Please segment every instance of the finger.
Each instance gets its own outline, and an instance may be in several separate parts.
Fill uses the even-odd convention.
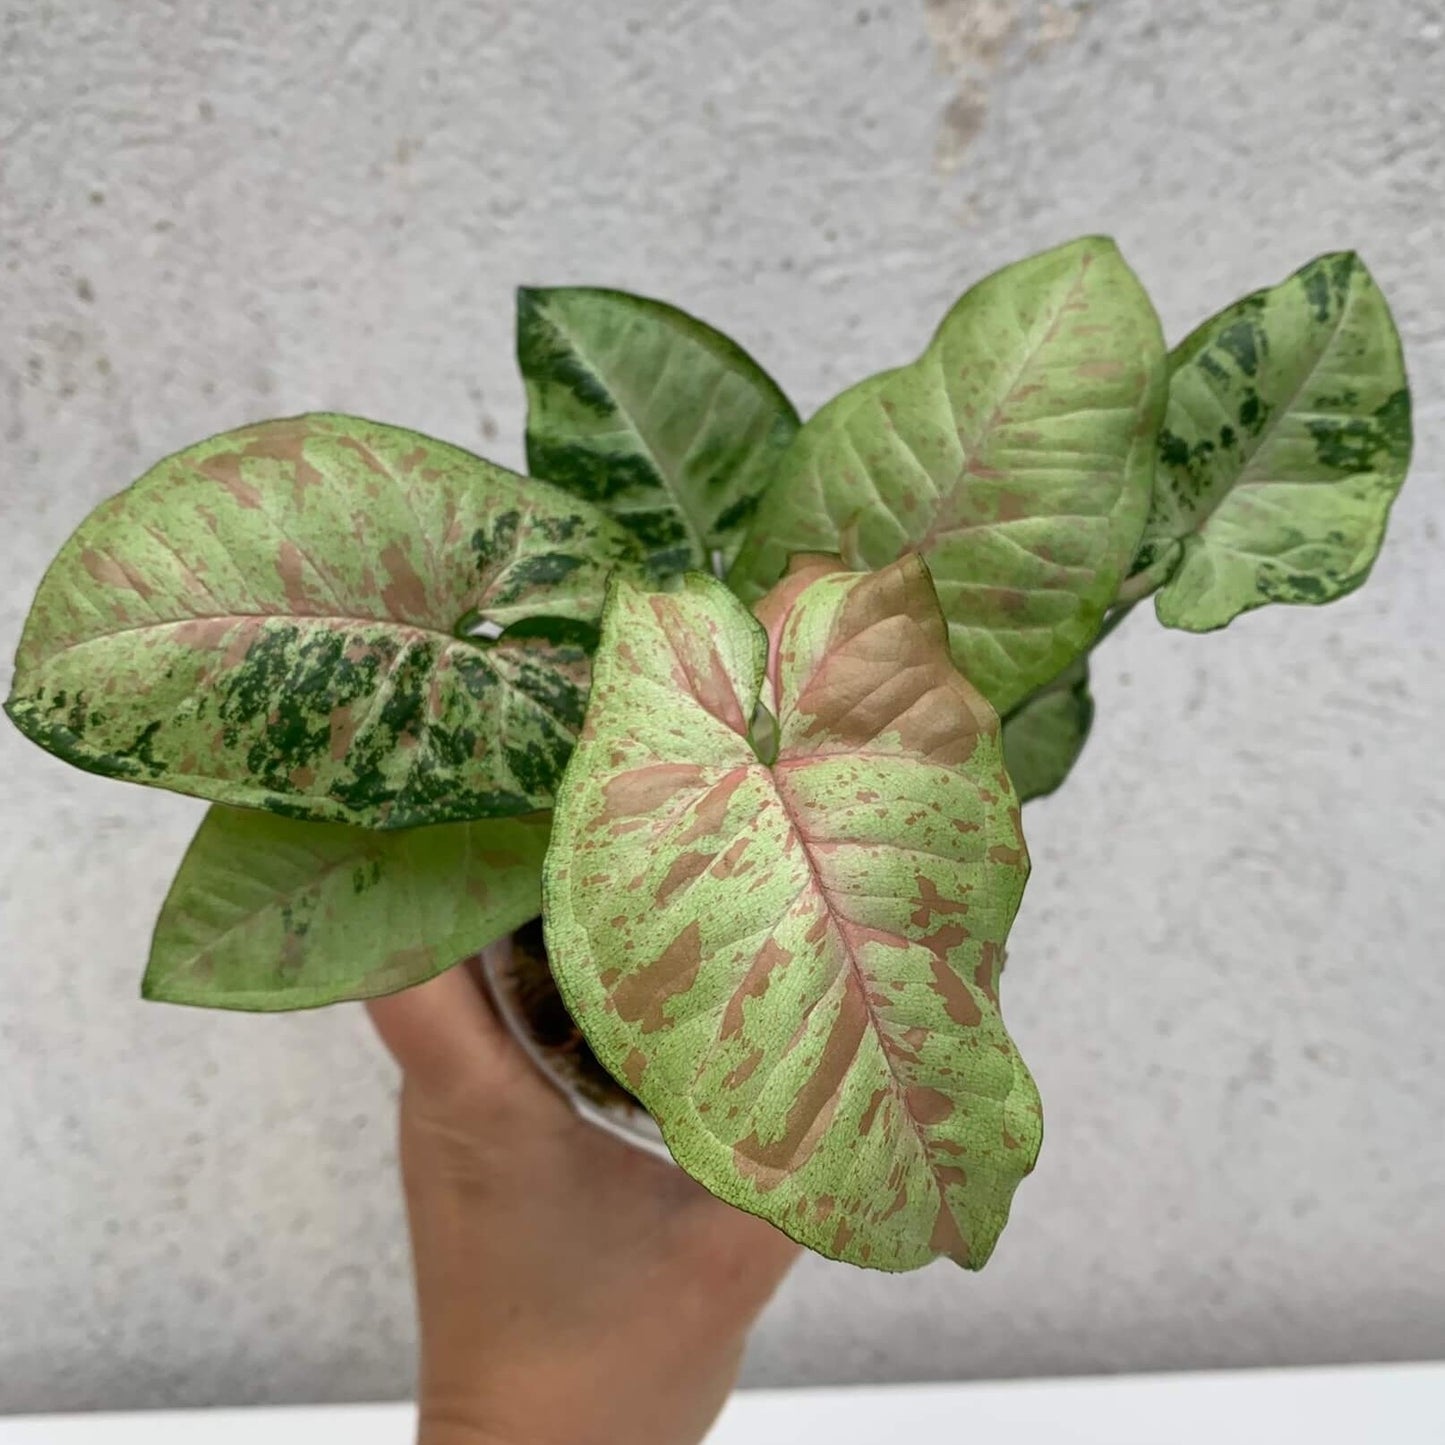
[[[401,992],[368,1001],[366,1007],[380,1037],[406,1075],[427,1090],[449,1090],[481,1080],[511,1045],[468,965],[461,964],[427,982]]]

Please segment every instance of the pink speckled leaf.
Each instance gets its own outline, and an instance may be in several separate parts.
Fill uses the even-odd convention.
[[[913,556],[871,574],[845,573],[805,557],[752,617],[724,586],[697,573],[667,595],[615,581],[605,613],[586,725],[561,790],[544,880],[549,951],[566,1001],[601,1059],[654,1113],[678,1162],[718,1196],[765,1218],[821,1254],[882,1269],[908,1270],[942,1254],[976,1269],[992,1251],[1017,1183],[1032,1167],[1042,1135],[1037,1093],[997,1011],[998,969],[1029,867],[993,710],[950,663],[946,626],[925,565]]]
[[[209,439],[164,460],[127,490],[98,507],[64,546],[42,581],[20,643],[8,713],[27,736],[73,764],[102,774],[283,814],[383,828],[527,813],[547,807],[583,716],[593,627],[611,567],[634,559],[628,535],[590,504],[418,433],[346,416],[317,414],[255,425]]]
[[[1137,278],[1108,238],[1086,237],[1005,267],[972,287],[950,310],[919,360],[861,382],[832,400],[805,424],[783,453],[729,577],[742,597],[752,602],[783,573],[789,555],[803,551],[839,551],[855,565],[876,567],[915,551],[928,562],[948,621],[953,656],[973,684],[1005,716],[1051,680],[1092,642],[1136,551],[1150,504],[1156,438],[1166,392],[1165,352],[1157,316]]]

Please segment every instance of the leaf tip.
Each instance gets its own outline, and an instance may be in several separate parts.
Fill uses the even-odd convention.
[[[139,988],[139,995],[142,1000],[148,1002],[170,1002],[166,988],[158,975],[156,958],[152,955],[143,974]]]
[[[1111,260],[1122,259],[1122,253],[1116,240],[1111,236],[1100,233],[1089,233],[1062,243],[1054,249],[1054,256],[1069,257],[1077,255],[1085,262],[1091,261],[1097,256],[1106,257]]]

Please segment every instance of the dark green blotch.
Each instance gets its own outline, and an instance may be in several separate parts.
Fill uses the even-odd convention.
[[[263,811],[284,818],[307,821],[315,819],[316,811],[311,803],[272,793],[264,796],[259,805]]]
[[[1163,537],[1155,539],[1142,541],[1130,569],[1130,576],[1146,571],[1171,547],[1177,545],[1173,539]]]
[[[1315,321],[1322,324],[1329,321],[1333,308],[1333,296],[1329,277],[1322,263],[1316,262],[1301,272],[1300,277],[1306,300],[1312,309]]]
[[[284,933],[303,939],[309,931],[317,900],[315,895],[302,893],[281,906],[281,916]]]
[[[758,492],[749,492],[732,503],[718,516],[714,526],[715,532],[725,536],[730,533],[742,530],[756,512],[761,498]]]
[[[472,764],[476,730],[447,725],[451,719],[428,720],[427,709],[435,656],[429,649],[414,647],[388,667],[383,702],[354,740],[348,756],[352,777],[333,786],[333,795],[358,813],[386,809],[388,826],[398,826],[391,815],[402,808],[415,812],[422,802],[434,808],[438,822],[448,815],[448,800],[458,789],[457,778]]]
[[[1159,436],[1160,460],[1171,467],[1185,467],[1189,460],[1189,447],[1185,440],[1167,429],[1162,429]]]
[[[1408,392],[1402,389],[1393,394],[1368,417],[1335,418],[1324,416],[1313,417],[1306,424],[1320,464],[1344,476],[1375,470],[1380,463],[1402,464],[1408,460],[1411,447],[1410,402]]]
[[[594,623],[570,618],[535,616],[522,619],[506,628],[492,645],[505,645],[522,641],[534,641],[551,643],[555,646],[579,650],[589,656],[595,651],[600,639],[599,627]],[[479,642],[483,647],[490,644]]]
[[[1317,604],[1331,601],[1337,594],[1338,589],[1330,587],[1321,577],[1305,573],[1296,573],[1275,581],[1262,578],[1260,590],[1273,601],[1298,602],[1309,604]]]
[[[572,540],[584,526],[584,518],[579,514],[558,515],[542,514],[534,517],[534,526],[547,541],[556,544],[564,544]]]
[[[570,743],[554,738],[512,744],[506,748],[506,756],[509,767],[521,786],[534,796],[554,791],[570,751]]]
[[[382,864],[379,857],[359,864],[353,869],[352,878],[353,894],[360,895],[379,883],[382,875]]]
[[[1211,485],[1209,461],[1217,449],[1215,441],[1209,438],[1201,438],[1191,445],[1186,439],[1165,428],[1159,438],[1160,460],[1166,470],[1165,485],[1182,503],[1192,508],[1208,493]]]
[[[1258,370],[1261,353],[1267,346],[1267,340],[1251,319],[1240,319],[1223,328],[1215,339],[1215,344],[1232,358],[1241,372],[1248,376],[1254,376]]]
[[[1232,379],[1230,372],[1207,350],[1201,352],[1194,360],[1199,369],[1216,382],[1227,388]]]
[[[1385,448],[1391,459],[1401,464],[1408,463],[1412,449],[1412,413],[1410,393],[1407,388],[1399,388],[1375,411],[1374,415]]]
[[[615,440],[604,447],[594,442],[552,437],[535,430],[529,437],[527,450],[529,471],[536,476],[598,505],[635,493],[648,494],[655,492],[659,486],[657,473],[651,462],[636,451],[615,449]],[[628,521],[625,515],[617,520]]]
[[[1327,258],[1327,262],[1331,281],[1335,291],[1337,303],[1342,307],[1354,282],[1359,258],[1352,252],[1342,252]]]
[[[99,713],[87,715],[83,703],[83,694],[78,692],[72,701],[66,718],[56,718],[52,700],[47,701],[43,689],[30,697],[11,696],[5,703],[3,710],[23,735],[48,752],[77,768],[103,776],[134,780],[143,769],[133,758],[122,754],[111,754],[95,748],[86,741],[85,733],[91,726],[100,727],[105,719]]]
[[[37,694],[36,704],[44,707],[50,725],[63,727],[79,740],[88,732],[103,725],[104,715],[90,708],[88,695],[84,689],[77,689],[67,704],[67,692],[63,689],[56,692],[47,704],[42,701],[44,693]]]
[[[504,602],[520,598],[533,589],[548,587],[561,582],[585,565],[585,558],[558,552],[526,554],[520,557],[506,572],[504,585],[500,589],[499,600]]]
[[[602,418],[610,418],[617,410],[611,394],[581,359],[548,314],[546,292],[522,288],[517,293],[517,352],[520,371],[532,383],[550,383],[567,391],[585,408]]]
[[[528,461],[531,472],[606,510],[623,499],[653,504],[614,512],[615,519],[633,536],[654,570],[659,570],[661,553],[679,560],[667,564],[673,571],[703,565],[680,514],[659,483],[655,469],[646,458],[635,452],[606,449],[584,441],[556,440],[533,431],[528,440]]]
[[[331,712],[336,708],[373,693],[378,681],[378,650],[370,647],[358,661],[347,657],[349,636],[336,630],[306,629],[290,624],[271,624],[259,633],[241,665],[225,678],[216,707],[227,747],[240,747],[243,736],[260,729],[246,751],[246,769],[259,786],[282,794],[298,792],[290,777],[295,770],[325,766],[329,760]]]
[[[167,764],[153,755],[152,744],[164,725],[159,718],[147,724],[128,747],[120,750],[119,756],[132,760],[136,766],[136,771],[146,771],[153,779],[162,776],[167,770]]]
[[[536,647],[525,643],[515,651],[516,672],[514,684],[518,691],[533,702],[542,714],[572,734],[580,730],[585,712],[586,694],[563,669],[573,667],[585,660],[586,654],[580,649],[561,647]],[[567,746],[570,753],[571,742],[569,738]]]
[[[654,578],[665,581],[679,576],[687,571],[697,569],[701,563],[690,540],[683,540],[673,546],[649,551],[646,568]]]
[[[496,515],[492,520],[490,532],[480,528],[474,531],[468,543],[473,554],[477,575],[483,577],[516,551],[517,539],[521,524],[521,515],[516,509]]]
[[[276,626],[263,633],[223,693],[219,710],[232,746],[248,737],[247,767],[256,784],[269,792],[264,807],[283,816],[315,816],[316,806],[302,803],[307,794],[292,779],[298,768],[331,778],[325,796],[355,815],[374,819],[374,826],[390,828],[532,811],[549,799],[491,786],[476,786],[479,762],[496,744],[495,733],[505,722],[495,703],[501,683],[477,651],[471,670],[459,661],[452,671],[472,701],[437,719],[429,716],[436,653],[422,645],[405,646],[389,636],[364,639],[334,631],[304,632],[292,626]],[[352,704],[365,718],[340,769],[330,756],[332,712]]]

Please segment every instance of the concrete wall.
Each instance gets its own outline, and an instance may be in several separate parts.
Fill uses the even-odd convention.
[[[1204,640],[1166,633],[1141,614],[1108,645],[1097,668],[1100,726],[1074,782],[1028,817],[1036,868],[1006,983],[1008,1015],[1045,1094],[1049,1138],[994,1262],[978,1277],[943,1268],[893,1279],[808,1260],[760,1328],[748,1378],[778,1383],[1423,1357],[1445,1353],[1445,960],[1441,449],[1445,449],[1445,26],[1436,0],[1032,3],[900,0],[609,0],[609,4],[212,0],[8,5],[0,19],[0,633],[7,655],[45,561],[89,508],[171,448],[251,418],[329,406],[396,420],[518,463],[521,398],[511,359],[510,287],[519,282],[612,283],[673,298],[742,338],[808,409],[860,375],[910,356],[963,285],[1000,262],[1089,230],[1114,232],[1153,291],[1174,337],[1215,306],[1330,247],[1360,247],[1401,317],[1417,393],[1418,459],[1372,583],[1353,599],[1316,613],[1274,610]],[[400,1396],[409,1388],[411,1309],[391,1144],[391,1071],[353,1008],[269,1021],[142,1005],[135,996],[150,924],[200,805],[72,773],[0,728],[0,1410]]]

